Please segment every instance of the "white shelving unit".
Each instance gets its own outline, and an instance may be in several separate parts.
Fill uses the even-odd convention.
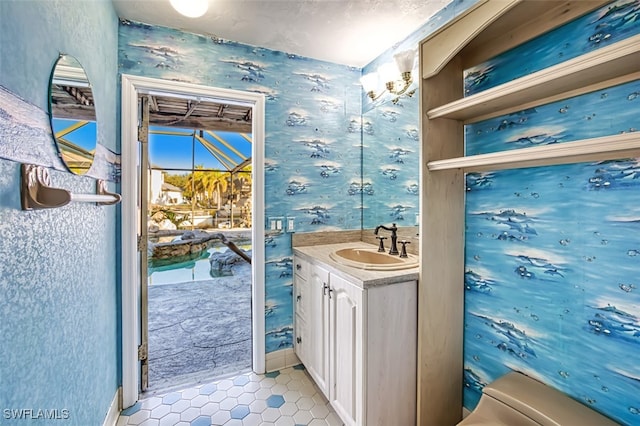
[[[535,147],[471,156],[464,156],[464,125],[610,87],[640,78],[640,36],[635,36],[465,98],[463,86],[463,71],[602,6],[609,1],[544,1],[502,0],[498,1],[482,1],[451,23],[422,41],[420,48],[421,102],[421,194],[419,308],[418,335],[418,425],[456,424],[462,416],[464,281],[464,222],[465,172],[471,172],[605,160],[640,156],[640,131]]]
[[[545,104],[557,99],[563,99],[599,89],[602,82],[607,82],[607,87],[637,78],[640,67],[640,34],[608,46],[484,91],[434,108],[426,112],[429,119],[446,118],[470,122],[492,116],[502,115],[514,110],[521,110],[524,103],[528,106]]]
[[[638,156],[640,152],[640,131],[615,135],[527,148],[439,160],[428,162],[427,166],[430,171],[434,171],[454,169],[461,169],[467,172],[471,172],[529,167],[615,159]]]

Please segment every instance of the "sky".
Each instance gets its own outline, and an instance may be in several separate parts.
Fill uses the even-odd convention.
[[[149,131],[180,133],[184,135],[169,135],[150,133],[149,138],[149,153],[150,163],[154,168],[169,169],[190,169],[194,166],[202,165],[206,169],[227,170],[226,166],[213,156],[197,139],[194,145],[193,130],[187,129],[151,126]],[[244,159],[251,157],[252,144],[239,133],[216,131],[214,133],[236,149],[241,154],[243,158],[230,150],[208,133],[204,132],[204,138],[227,155],[232,160],[227,162],[234,165],[241,163]],[[64,136],[66,140],[88,151],[94,151],[96,143],[96,122],[90,122],[85,125]],[[63,130],[74,124],[76,120],[68,120],[54,119],[52,123],[55,132]],[[175,171],[174,174],[183,174],[179,171]],[[251,139],[251,134],[246,135]]]
[[[88,151],[92,152],[95,150],[97,137],[96,130],[96,122],[88,122],[85,125],[62,137],[68,141]],[[55,134],[77,123],[77,120],[72,120],[53,118],[52,123],[52,127]]]
[[[168,131],[174,133],[178,132],[184,134],[183,136],[169,135],[150,133],[149,138],[149,160],[152,167],[164,169],[191,169],[193,165],[202,165],[205,169],[228,170],[196,139],[194,145],[193,130],[187,129],[167,128],[152,126],[149,131]],[[252,144],[238,133],[216,131],[214,133],[226,141],[246,158],[251,158]],[[205,131],[204,138],[231,158],[235,166],[244,160],[231,151]],[[170,173],[181,174],[177,170]]]

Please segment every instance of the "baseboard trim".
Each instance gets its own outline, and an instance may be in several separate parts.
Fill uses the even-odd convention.
[[[463,419],[467,417],[467,416],[472,412],[465,407],[462,407],[462,415]]]
[[[266,371],[270,372],[294,366],[300,364],[300,361],[294,352],[293,348],[284,349],[266,354]]]
[[[120,413],[121,409],[120,405],[122,388],[119,386],[112,400],[108,411],[103,423],[103,426],[116,426]]]

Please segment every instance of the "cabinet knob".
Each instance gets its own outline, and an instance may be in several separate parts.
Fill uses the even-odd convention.
[[[296,340],[297,343],[300,344],[302,340],[301,337],[297,337]]]
[[[299,302],[301,299],[301,295],[297,295],[296,300]]]
[[[326,295],[327,293],[327,289],[329,289],[329,286],[325,283],[323,281],[323,295]]]
[[[302,268],[303,267],[299,264],[296,264],[296,270],[301,270]]]

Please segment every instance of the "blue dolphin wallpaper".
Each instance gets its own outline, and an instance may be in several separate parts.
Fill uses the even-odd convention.
[[[518,46],[487,61],[465,70],[465,95],[471,95],[512,80],[588,53],[640,33],[638,17],[640,7],[636,0],[619,0],[610,3],[599,9]],[[535,60],[522,60],[522,58],[535,58]]]
[[[477,405],[483,386],[511,370],[521,371],[548,384],[623,424],[640,423],[640,280],[640,158],[466,174],[464,406],[471,410]],[[488,153],[638,131],[640,122],[640,81],[635,81],[465,126],[466,155]],[[466,71],[465,94],[472,94],[640,33],[640,1],[617,1]],[[535,55],[536,61],[513,60],[524,55]]]
[[[413,80],[406,93],[399,97],[384,92],[374,101],[363,93],[362,122],[362,181],[358,186],[355,182],[352,190],[362,193],[362,225],[364,229],[374,228],[378,225],[395,223],[400,227],[410,227],[417,226],[419,217],[420,165],[420,117],[419,113],[420,97],[418,80],[419,72],[418,49],[420,41],[477,4],[478,0],[454,0],[430,18],[428,22],[409,36],[389,49],[363,68],[363,74],[367,74],[376,70],[382,64],[394,61],[393,55],[401,51],[411,49],[415,51],[416,58],[412,72]]]
[[[265,131],[265,213],[267,217],[295,217],[295,229],[300,232],[359,229],[361,225],[360,192],[357,187],[361,179],[360,119],[361,105],[360,69],[315,60],[281,52],[242,44],[209,36],[186,33],[178,30],[121,20],[119,32],[119,72],[123,73],[261,93],[265,95],[266,103]],[[269,234],[265,240],[266,258],[266,352],[292,347],[292,254],[290,233]]]
[[[404,98],[394,105],[386,98],[388,105],[368,105],[363,117],[362,89],[359,80],[363,70],[244,44],[211,36],[188,33],[174,29],[121,20],[119,30],[119,72],[129,74],[262,93],[266,98],[265,179],[265,217],[294,217],[296,233],[359,229],[397,221],[399,226],[415,226],[418,209],[419,173],[418,94]],[[292,284],[292,254],[290,233],[269,233],[265,239],[266,257],[266,348],[268,353],[292,346],[293,309],[291,300]],[[477,0],[453,0],[401,44],[415,47],[420,40],[475,4]],[[378,58],[385,61],[399,46],[395,46]],[[417,80],[412,88],[417,89]]]
[[[412,97],[403,97],[396,103],[389,102],[363,113],[363,177],[362,188],[363,228],[373,228],[381,224],[395,223],[399,226],[417,226],[417,215],[419,211],[419,170],[420,146],[417,116],[419,94]]]
[[[49,211],[23,212],[19,206],[19,162],[28,162],[51,168],[55,184],[83,193],[92,191],[93,178],[107,179],[114,188],[119,178],[117,72],[260,93],[266,98],[265,216],[295,218],[296,232],[354,230],[397,221],[398,225],[415,225],[420,187],[419,90],[395,103],[390,95],[373,102],[362,92],[358,77],[391,59],[394,52],[418,46],[419,41],[480,1],[454,0],[418,30],[361,69],[334,64],[203,35],[127,21],[119,21],[108,1],[0,2],[11,19],[0,31],[15,43],[3,43],[3,52],[17,60],[3,65],[0,88],[0,180],[4,193],[0,209],[6,237],[2,290],[21,297],[6,298],[3,337],[8,353],[2,372],[27,371],[30,381],[15,375],[8,382],[7,404],[70,402],[76,420],[84,424],[103,417],[121,381],[118,260],[103,253],[118,253],[116,208],[77,205]],[[512,369],[522,371],[625,425],[640,423],[640,158],[476,173],[466,175],[465,292],[464,407],[474,409],[484,386]],[[640,81],[636,80],[465,126],[466,154],[471,155],[568,142],[601,136],[638,132],[640,121]],[[640,0],[616,0],[572,22],[465,71],[465,95],[471,95],[640,34]],[[77,56],[95,83],[101,128],[95,162],[87,177],[69,175],[57,155],[48,120],[46,90],[51,67],[60,50]],[[292,254],[290,233],[268,233],[266,239],[266,341],[268,353],[292,346]],[[42,335],[54,344],[34,352]],[[108,366],[98,375],[89,367],[96,364]],[[91,36],[84,40],[76,38],[78,27]],[[44,384],[35,390],[29,383]]]

